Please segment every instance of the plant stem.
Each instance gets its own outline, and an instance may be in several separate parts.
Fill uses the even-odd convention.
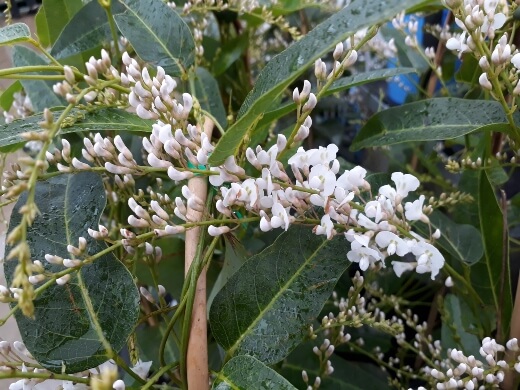
[[[113,43],[114,41],[115,55],[116,56],[118,63],[121,59],[121,53],[119,47],[119,39],[117,34],[117,30],[114,19],[111,9],[111,1],[107,1],[109,2],[103,2],[101,3],[106,12],[111,32]]]
[[[195,288],[193,302],[193,306],[188,304],[188,310],[192,310],[192,314],[189,318],[191,322],[186,354],[186,382],[182,384],[185,388],[201,390],[208,389],[209,385],[208,357],[207,340],[207,319],[206,296],[206,269],[200,269],[200,275],[193,273],[190,279],[197,284],[189,287]],[[186,230],[185,261],[185,271],[190,269],[197,253],[197,245],[203,230],[199,227]],[[205,203],[207,195],[207,178],[199,176],[191,178],[188,182],[188,186],[191,192]],[[201,221],[204,214],[189,207],[187,213],[187,219],[196,222]],[[204,131],[210,139],[215,124],[207,117],[204,123]],[[185,357],[181,355],[181,375],[184,375],[182,364],[182,358]]]

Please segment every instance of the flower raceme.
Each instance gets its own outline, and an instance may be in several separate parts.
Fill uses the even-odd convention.
[[[379,265],[384,267],[388,256],[409,257],[411,262],[392,261],[394,270],[399,277],[405,270],[415,270],[419,273],[430,273],[433,280],[444,263],[444,258],[432,244],[436,237],[422,237],[413,231],[413,224],[417,221],[429,224],[427,215],[432,207],[424,207],[425,195],[411,202],[404,202],[410,193],[416,191],[421,183],[413,175],[396,172],[391,175],[392,185],[382,185],[375,194],[366,178],[367,171],[361,165],[342,171],[337,157],[338,147],[334,144],[313,149],[298,148],[288,160],[286,167],[280,157],[282,153],[290,152],[288,141],[284,135],[279,134],[275,143],[267,150],[261,146],[246,149],[245,158],[257,174],[247,175],[245,169],[237,164],[234,156],[229,156],[221,166],[208,166],[208,157],[214,149],[209,137],[197,126],[188,123],[193,106],[193,96],[186,93],[182,94],[182,104],[176,100],[176,82],[159,67],[155,78],[125,54],[123,58],[128,73],[120,76],[130,87],[129,101],[141,118],[155,119],[150,136],[142,139],[147,162],[154,171],[165,171],[170,179],[179,184],[197,174],[207,174],[211,185],[218,189],[215,204],[216,212],[221,216],[207,231],[214,236],[227,233],[230,229],[225,226],[241,224],[235,213],[244,210],[259,219],[259,229],[265,231],[280,228],[286,230],[294,223],[314,224],[313,233],[331,238],[341,234],[352,244],[346,256],[352,262],[357,262],[362,270]],[[128,200],[133,213],[127,222],[134,228],[150,228],[161,236],[181,233],[195,224],[186,215],[189,207],[203,212],[204,204],[183,185],[181,196],[171,200],[167,195],[156,194],[153,203],[140,205],[133,197]],[[147,167],[138,166],[130,150],[119,136],[112,139],[96,134],[92,140],[85,138],[82,152],[85,162],[70,158],[70,151],[64,150],[61,155],[72,167],[59,164],[58,169],[66,171],[91,169],[89,164],[103,165],[108,172],[116,175],[116,183],[132,182],[132,175],[145,174]],[[308,130],[313,124],[309,115],[303,124]],[[130,239],[124,247],[131,251]],[[316,220],[316,212],[323,215]]]

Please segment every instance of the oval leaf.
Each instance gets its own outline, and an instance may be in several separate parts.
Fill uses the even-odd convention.
[[[64,134],[85,131],[105,131],[109,130],[116,131],[151,132],[153,121],[139,118],[138,116],[120,109],[107,108],[91,111],[86,111],[74,110],[69,118],[74,122],[61,128],[60,134]],[[15,150],[23,146],[27,142],[21,136],[22,133],[30,131],[38,133],[44,131],[37,123],[43,120],[41,113],[26,118],[14,121],[9,124],[0,125],[0,152],[6,152]],[[52,111],[55,118],[61,114],[62,110]]]
[[[66,58],[89,50],[110,43],[112,39],[110,28],[105,10],[101,6],[98,1],[91,1],[78,11],[64,28],[51,50],[51,54],[58,59]],[[112,1],[112,13],[115,14],[125,9],[116,1]]]
[[[97,366],[108,359],[98,334],[102,333],[115,351],[119,351],[124,345],[138,318],[139,310],[139,293],[127,268],[111,254],[107,254],[74,273],[69,283],[63,286],[53,284],[38,295],[34,303],[35,307],[34,319],[27,318],[20,311],[16,311],[16,318],[24,343],[38,362],[46,368],[54,372],[76,373]],[[44,261],[45,254],[52,254],[67,258],[71,256],[66,249],[68,244],[76,246],[80,235],[87,239],[88,256],[107,248],[105,244],[92,239],[87,233],[88,228],[97,228],[101,214],[106,204],[105,190],[100,176],[90,171],[74,175],[66,175],[55,177],[45,182],[38,182],[36,188],[36,198],[40,213],[27,233],[27,241],[30,247],[32,258],[42,260],[48,272],[63,271],[63,266],[50,264]],[[20,208],[25,204],[27,196],[25,192],[19,199],[12,214],[10,229],[18,225],[21,219]],[[7,281],[11,285],[17,261],[11,260],[3,263]]]
[[[220,141],[209,159],[209,163],[214,166],[221,164],[229,156],[235,153],[248,129],[261,118],[278,96],[311,66],[316,60],[332,50],[337,43],[346,39],[351,35],[364,27],[376,24],[396,14],[404,9],[421,2],[423,0],[393,0],[382,2],[378,0],[353,0],[349,5],[320,24],[300,40],[295,42],[280,54],[274,57],[261,72],[252,91],[248,95],[239,112],[239,119],[227,131]]]
[[[0,28],[0,46],[8,45],[12,45],[16,43],[29,41],[30,37],[30,32],[29,28],[26,24],[22,23],[17,23]]]
[[[499,125],[508,124],[503,110],[499,103],[495,101],[461,99],[457,98],[436,98],[407,104],[391,108],[376,114],[367,121],[354,140],[351,149],[355,151],[368,147],[383,146],[413,141],[426,141],[452,139],[480,130],[503,131],[508,129]],[[518,113],[515,119],[520,123]]]
[[[439,211],[434,211],[429,217],[430,223],[432,230],[439,229],[441,233],[441,237],[435,242],[449,253],[456,259],[470,265],[476,263],[482,258],[483,254],[482,238],[478,229],[471,225],[456,223]],[[418,231],[428,237],[430,229],[427,225],[422,224],[416,226]]]
[[[219,373],[212,387],[213,390],[262,390],[266,389],[289,390],[297,390],[292,384],[273,370],[251,356],[237,356],[228,362]]]
[[[64,101],[57,96],[52,89],[54,82],[41,80],[19,80],[30,99],[33,109],[38,112],[42,111],[46,108],[50,108],[58,106],[62,106]],[[23,46],[16,46],[13,50],[13,63],[15,67],[42,65],[48,65],[46,61],[43,58],[33,51]],[[55,74],[57,73],[41,72],[34,72],[28,74],[36,74],[40,75],[49,74]]]
[[[190,29],[180,16],[163,2],[159,0],[125,0],[122,5],[127,9],[122,13],[114,16],[117,25],[121,32],[129,41],[141,59],[164,68],[166,72],[173,76],[178,76],[184,73],[186,69],[194,63],[195,53],[195,44]]]
[[[279,361],[298,345],[308,332],[308,326],[318,315],[325,302],[329,298],[336,283],[349,264],[346,258],[348,243],[343,237],[330,240],[314,235],[309,227],[295,226],[278,237],[274,243],[259,254],[249,259],[228,281],[213,301],[210,312],[210,320],[211,328],[217,342],[225,348],[230,356],[247,354],[257,358],[266,364],[271,364]]]

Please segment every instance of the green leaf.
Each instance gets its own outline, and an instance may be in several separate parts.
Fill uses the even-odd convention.
[[[218,54],[214,59],[212,63],[212,73],[217,76],[225,72],[242,54],[246,49],[249,43],[249,34],[245,33],[227,42],[219,49]]]
[[[23,23],[16,23],[0,28],[0,46],[8,45],[12,45],[17,43],[30,41],[29,40],[31,36],[29,27]]]
[[[42,111],[46,108],[50,108],[63,105],[64,101],[56,95],[52,89],[54,82],[52,81],[38,80],[20,80],[21,83],[24,89],[31,101],[34,111],[38,112]],[[17,46],[13,48],[13,63],[15,67],[43,65],[48,65],[46,60],[33,51],[23,46]],[[55,74],[57,73],[41,72],[33,72],[27,74],[36,74],[40,75],[51,74]]]
[[[435,211],[429,217],[432,230],[439,229],[441,233],[441,237],[435,242],[453,256],[454,259],[461,261],[469,265],[477,263],[482,258],[483,254],[482,238],[478,229],[471,225],[462,225],[456,223],[439,211]],[[427,225],[421,224],[416,228],[425,235],[429,236],[429,229]]]
[[[73,133],[82,131],[87,132],[106,131],[110,130],[112,131],[151,132],[153,121],[141,119],[136,115],[120,109],[108,108],[101,109],[89,112],[77,110],[73,110],[70,119],[71,123],[63,125],[60,132],[62,134]],[[20,135],[25,132],[42,132],[43,130],[37,123],[43,120],[41,113],[20,120],[16,120],[9,124],[0,125],[0,152],[13,151],[23,146],[26,142]],[[62,110],[52,111],[55,119],[62,113]]]
[[[368,147],[383,146],[413,141],[426,141],[452,139],[481,130],[500,131],[507,131],[508,127],[506,118],[502,108],[498,102],[483,100],[470,100],[455,98],[435,98],[402,105],[397,107],[393,107],[372,116],[363,127],[354,140],[351,149],[355,151]],[[515,118],[518,120],[518,113]]]
[[[207,303],[208,307],[211,308],[211,305],[215,297],[231,277],[236,273],[246,260],[247,256],[246,250],[238,240],[232,242],[225,235],[225,250],[224,261],[210,292]]]
[[[71,19],[83,6],[82,0],[43,0],[42,4],[35,18],[36,28],[37,34],[41,44],[45,47],[50,47],[57,39],[66,25]]]
[[[14,82],[1,93],[0,98],[0,106],[3,110],[8,111],[11,107],[14,100],[14,94],[22,90],[22,85],[19,80],[18,80]]]
[[[262,390],[266,389],[287,390],[297,390],[293,385],[273,370],[255,358],[250,356],[237,356],[229,361],[218,374],[212,387],[213,390]]]
[[[202,109],[206,111],[224,128],[227,126],[227,117],[225,108],[220,93],[219,86],[215,78],[204,68],[198,67],[196,70],[196,74],[194,78],[194,89],[192,92],[194,96],[198,99]]]
[[[39,294],[35,301],[34,319],[27,318],[18,310],[15,315],[25,345],[39,363],[53,372],[75,373],[97,366],[108,359],[99,335],[103,335],[117,353],[124,345],[138,318],[139,312],[139,293],[131,275],[122,263],[110,253],[104,255],[73,273],[70,282],[63,286],[53,283]],[[27,241],[31,251],[31,258],[42,260],[47,272],[56,272],[64,270],[64,266],[43,262],[45,254],[51,254],[70,259],[67,244],[77,246],[79,235],[87,239],[87,257],[106,249],[105,244],[91,238],[87,233],[88,228],[96,229],[106,203],[105,191],[101,177],[91,171],[78,174],[58,176],[47,181],[37,183],[35,197],[40,212],[27,232]],[[21,222],[20,208],[27,202],[27,192],[17,201],[10,223],[10,231]],[[13,259],[3,263],[8,284],[12,283],[17,261]]]
[[[114,16],[117,25],[121,32],[130,42],[140,58],[157,66],[163,67],[166,72],[173,76],[178,76],[184,73],[186,69],[194,63],[195,53],[195,44],[190,29],[180,16],[163,2],[155,0],[126,0],[122,3],[126,10],[122,13]]]
[[[248,95],[239,112],[239,119],[227,131],[208,160],[214,166],[221,164],[227,157],[235,153],[247,131],[261,118],[278,96],[309,68],[316,60],[332,50],[337,43],[344,40],[357,31],[367,26],[374,25],[413,5],[420,3],[423,0],[391,0],[383,2],[379,0],[353,0],[349,5],[320,24],[301,39],[273,58],[260,73],[253,89]]]
[[[255,357],[268,365],[279,361],[298,345],[308,332],[308,326],[316,319],[338,280],[349,264],[345,259],[348,243],[344,238],[330,240],[314,235],[309,227],[294,226],[278,237],[274,243],[263,251],[247,260],[241,268],[233,275],[215,298],[210,310],[210,321],[212,333],[219,344],[225,348],[229,356],[248,354]]]
[[[321,96],[324,97],[358,86],[381,80],[385,80],[392,77],[402,74],[414,73],[416,69],[410,68],[391,68],[387,69],[382,69],[365,72],[341,78],[332,83],[331,87]],[[262,119],[259,122],[258,127],[270,123],[288,114],[296,109],[296,104],[291,100],[291,101],[282,105],[282,106],[271,111],[266,112]]]
[[[51,54],[58,59],[66,58],[89,50],[100,46],[107,45],[111,42],[112,38],[106,12],[101,6],[98,1],[91,1],[78,11],[66,25],[51,49]],[[117,14],[125,9],[117,2],[112,0],[112,13]]]
[[[441,338],[443,347],[447,350],[449,348],[455,348],[462,349],[467,356],[471,355],[475,356],[479,356],[479,350],[481,346],[481,342],[479,338],[476,334],[470,333],[471,329],[478,330],[478,322],[475,318],[469,307],[454,294],[447,294],[444,300],[441,312],[442,318]]]
[[[488,300],[494,307],[497,313],[501,313],[502,319],[502,335],[507,335],[512,311],[512,295],[510,281],[509,260],[504,258],[504,250],[507,250],[503,242],[504,228],[503,214],[488,176],[484,170],[480,172],[478,184],[478,213],[484,250],[484,259],[477,265],[481,265],[472,274],[472,283],[477,291],[484,289],[490,292],[490,294],[483,294],[480,296],[489,295],[490,299]],[[503,267],[505,272],[501,271]]]

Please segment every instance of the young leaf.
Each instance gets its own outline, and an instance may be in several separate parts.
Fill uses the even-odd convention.
[[[39,80],[20,80],[21,83],[25,91],[28,95],[31,101],[34,111],[38,112],[42,111],[46,108],[50,108],[64,105],[64,101],[56,95],[52,89],[54,83],[51,81]],[[16,46],[13,50],[12,59],[15,67],[41,65],[48,65],[46,60],[33,51],[23,46]],[[55,74],[57,73],[41,72],[35,72],[31,74],[38,74],[42,75],[47,74]]]
[[[126,9],[123,13],[114,16],[117,25],[121,32],[130,42],[140,58],[157,66],[162,66],[169,75],[178,76],[184,73],[186,69],[193,64],[195,56],[195,44],[190,29],[180,16],[163,2],[155,0],[120,0]]]
[[[8,45],[12,45],[17,43],[29,41],[30,37],[30,32],[29,28],[26,24],[22,23],[17,23],[0,28],[0,46]]]
[[[237,356],[228,362],[219,373],[212,386],[212,390],[257,390],[266,389],[289,390],[297,390],[294,386],[275,371],[253,357],[249,356]]]
[[[295,226],[278,237],[274,243],[259,254],[252,257],[232,276],[215,298],[210,310],[210,322],[212,331],[217,342],[226,349],[228,356],[252,355],[267,365],[278,362],[300,343],[306,334],[310,323],[315,320],[338,280],[349,264],[346,258],[348,243],[343,237],[331,240],[314,235],[309,227]]]
[[[66,25],[51,49],[51,54],[58,59],[66,58],[105,44],[109,44],[112,39],[111,33],[106,13],[98,1],[91,1],[79,10]],[[116,1],[112,1],[112,13],[117,14],[125,9]]]
[[[487,130],[494,131],[507,131],[508,127],[506,117],[499,103],[495,101],[461,99],[457,98],[434,98],[391,108],[376,114],[370,118],[360,131],[354,140],[351,149],[355,151],[369,147],[392,145],[412,141],[424,141],[452,139],[477,131]],[[516,118],[520,124],[518,113]]]
[[[97,366],[108,359],[105,349],[101,340],[101,334],[116,352],[123,347],[138,318],[139,310],[139,294],[128,269],[109,252],[73,273],[70,282],[62,286],[53,283],[39,294],[34,302],[34,319],[27,318],[18,310],[15,315],[24,342],[30,352],[41,365],[54,372],[76,373]],[[44,260],[45,254],[57,255],[63,258],[71,258],[66,245],[78,246],[78,239],[81,235],[87,239],[87,256],[91,256],[105,249],[106,245],[91,238],[87,232],[88,228],[98,229],[99,220],[106,203],[105,190],[100,176],[90,171],[78,174],[58,176],[36,184],[36,200],[40,212],[27,232],[27,238],[32,258],[42,260],[48,273],[62,271],[65,267],[48,263]],[[19,199],[13,211],[9,229],[15,228],[21,221],[20,208],[25,205],[27,198],[26,192]],[[13,280],[17,259],[4,262],[4,269],[9,285]]]
[[[83,6],[83,2],[80,0],[43,0],[42,4],[35,18],[36,28],[38,37],[42,46],[47,47],[51,46],[57,39],[68,22]]]
[[[153,121],[141,119],[136,115],[120,109],[110,108],[104,108],[88,112],[77,110],[73,111],[70,118],[75,120],[73,123],[61,129],[60,133],[63,134],[84,131],[100,131],[104,130],[142,132],[150,132]],[[42,132],[43,130],[38,124],[42,119],[41,113],[20,120],[16,120],[9,124],[0,125],[0,152],[4,152],[13,151],[23,146],[26,141],[20,135],[25,132]],[[61,114],[61,109],[53,112],[55,118]]]
[[[0,106],[4,111],[8,111],[11,107],[14,100],[14,94],[22,90],[22,86],[19,80],[18,80],[14,82],[1,93],[0,98]]]
[[[222,101],[218,84],[214,77],[204,68],[198,67],[196,70],[196,74],[194,78],[194,89],[192,93],[199,101],[202,109],[206,111],[217,120],[221,127],[225,128],[227,124],[226,110]]]
[[[209,159],[210,165],[219,165],[229,156],[235,153],[248,129],[261,118],[276,98],[318,59],[333,49],[336,43],[344,40],[357,31],[367,26],[374,25],[394,15],[404,9],[421,2],[423,0],[393,0],[382,2],[378,0],[353,0],[350,4],[317,26],[300,40],[295,42],[284,51],[272,59],[261,72],[253,89],[247,97],[239,112],[239,118],[227,131],[220,141]]]

